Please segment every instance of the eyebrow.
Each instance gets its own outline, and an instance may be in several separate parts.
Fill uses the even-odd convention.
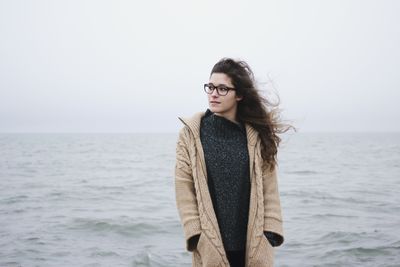
[[[214,83],[210,82],[207,84],[211,84],[215,86],[223,86],[230,87],[230,86],[225,84],[221,84],[215,85]]]

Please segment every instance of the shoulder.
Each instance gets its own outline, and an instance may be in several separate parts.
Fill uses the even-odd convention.
[[[189,126],[185,125],[183,125],[179,130],[179,136],[180,138],[187,137],[190,135],[190,130]]]
[[[205,115],[209,113],[206,111],[207,112],[202,111],[198,111],[189,116],[179,116],[178,119],[185,125],[191,126],[193,124],[198,124]]]
[[[193,138],[190,128],[186,125],[185,125],[179,129],[178,138],[178,142],[186,145],[190,143],[190,142]]]
[[[196,113],[190,117],[178,117],[181,122],[183,123],[183,127],[180,129],[179,134],[181,138],[194,138],[194,139],[198,137],[200,132],[200,127],[201,121],[205,113],[201,111]]]

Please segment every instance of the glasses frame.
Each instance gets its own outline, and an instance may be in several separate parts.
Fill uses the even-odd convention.
[[[207,83],[203,86],[204,88],[204,90],[207,94],[211,94],[215,91],[213,90],[217,90],[217,94],[221,96],[226,96],[229,92],[231,90],[237,90],[233,87],[230,87],[223,85],[214,86],[213,84]],[[220,90],[223,88],[223,89],[227,89],[225,94],[221,94]],[[208,92],[208,87],[212,88],[211,92]]]

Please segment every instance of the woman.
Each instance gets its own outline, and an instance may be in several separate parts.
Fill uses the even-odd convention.
[[[277,179],[277,150],[280,140],[277,134],[289,130],[277,120],[277,109],[267,110],[271,103],[259,95],[255,85],[254,76],[247,62],[224,58],[214,65],[209,78],[209,82],[204,85],[204,89],[208,96],[209,109],[195,114],[190,118],[178,118],[185,124],[179,133],[176,151],[175,181],[176,201],[186,240],[186,249],[192,253],[192,266],[273,266],[274,252],[273,247],[281,245],[284,240],[280,202]]]

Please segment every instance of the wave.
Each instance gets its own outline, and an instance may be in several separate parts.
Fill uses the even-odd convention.
[[[73,230],[85,230],[99,232],[108,232],[131,236],[144,236],[150,234],[160,233],[164,233],[165,231],[164,229],[159,227],[159,225],[153,225],[145,222],[123,223],[112,221],[97,219],[79,218],[74,220],[67,228]]]
[[[287,171],[284,173],[290,174],[294,174],[307,175],[318,174],[319,172],[312,170],[299,170],[297,171]]]
[[[392,253],[398,253],[399,249],[399,247],[380,246],[378,247],[370,247],[372,248],[364,247],[356,247],[344,249],[337,249],[331,250],[325,253],[324,257],[329,257],[333,256],[336,257],[340,254],[344,254],[348,256],[365,257],[370,257],[370,258],[378,256],[382,256],[397,255]]]
[[[8,198],[1,200],[1,202],[0,203],[5,204],[12,204],[20,202],[25,200],[29,198],[29,196],[25,195],[18,195],[16,196],[8,197]]]

